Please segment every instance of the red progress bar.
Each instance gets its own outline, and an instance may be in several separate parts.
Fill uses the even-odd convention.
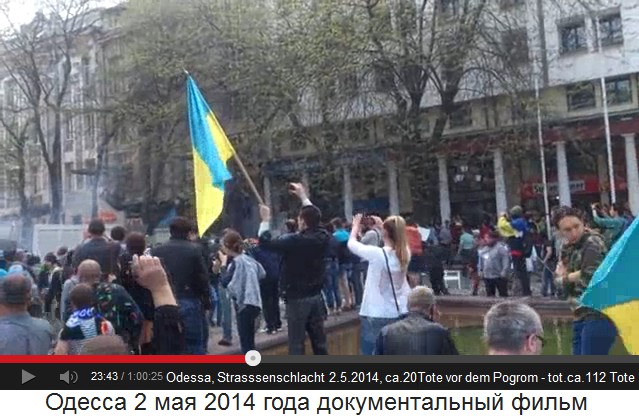
[[[54,363],[87,364],[94,363],[101,364],[108,363],[115,364],[119,363],[124,364],[164,364],[179,363],[183,364],[187,363],[196,364],[242,364],[246,363],[244,355],[217,355],[195,356],[156,356],[152,355],[148,356],[131,355],[119,356],[93,355],[84,355],[80,356],[0,356],[0,364],[11,364],[15,363],[28,364],[49,364]]]

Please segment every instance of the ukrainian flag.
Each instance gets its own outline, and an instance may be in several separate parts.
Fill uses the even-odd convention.
[[[198,229],[200,236],[218,219],[223,210],[225,181],[231,180],[232,176],[227,167],[228,160],[234,156],[235,152],[217,119],[205,100],[192,77],[188,76],[187,86],[188,94],[188,116],[193,152],[194,177],[196,201],[196,213]]]
[[[596,310],[608,316],[615,325],[628,353],[634,355],[639,355],[639,281],[637,275],[637,264],[639,260],[639,217],[628,228],[619,240],[615,243],[599,268],[594,274],[591,282],[582,296],[581,301],[582,305]]]

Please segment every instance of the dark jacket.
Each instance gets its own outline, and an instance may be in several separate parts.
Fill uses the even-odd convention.
[[[119,267],[118,262],[121,251],[120,243],[114,242],[109,242],[103,238],[93,238],[88,241],[77,248],[73,256],[73,267],[76,268],[85,260],[94,260],[100,265],[103,275],[119,275]]]
[[[179,314],[179,306],[166,305],[154,308],[152,347],[152,354],[159,355],[174,355],[181,354],[184,348],[185,341],[184,332],[184,326]]]
[[[199,300],[203,305],[205,309],[210,309],[210,303],[209,270],[206,265],[202,250],[200,245],[186,240],[171,238],[168,242],[154,249],[152,254],[161,260],[168,274],[174,290],[176,298],[194,298]]]
[[[337,262],[341,244],[332,236],[331,236],[329,240],[329,244],[328,246],[326,258]]]
[[[379,334],[377,341],[375,354],[382,355],[457,355],[458,352],[449,332],[446,328],[422,315],[417,313],[411,312],[400,320],[384,327]]]
[[[249,253],[256,261],[260,263],[265,270],[266,274],[266,277],[264,281],[272,281],[277,282],[280,276],[280,268],[281,264],[280,257],[277,253],[264,249],[263,246],[258,245],[252,249]]]
[[[424,258],[426,267],[428,270],[433,269],[444,269],[444,263],[448,256],[447,253],[447,248],[443,245],[433,245],[424,247]]]
[[[285,299],[299,299],[314,296],[322,292],[325,281],[325,259],[328,253],[331,236],[328,232],[322,229],[314,229],[270,240],[263,240],[260,244],[264,249],[274,251],[282,256],[282,262],[280,284],[282,295]]]
[[[142,286],[136,281],[132,266],[133,260],[133,256],[130,252],[126,251],[119,257],[120,272],[118,280],[120,285],[122,285],[130,295],[138,306],[142,313],[145,320],[152,321],[154,316],[153,314],[154,306],[151,292]]]
[[[63,276],[63,271],[60,267],[60,269],[54,269],[51,278],[50,283],[45,300],[45,312],[51,312],[51,306],[54,299],[58,302],[58,311],[59,311],[60,303],[62,299],[62,289],[64,281]],[[61,314],[58,313],[56,318]]]

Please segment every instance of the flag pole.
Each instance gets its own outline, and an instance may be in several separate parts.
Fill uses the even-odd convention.
[[[244,176],[244,178],[249,185],[253,194],[257,200],[260,205],[265,205],[263,199],[252,180],[246,168],[242,162],[242,160],[233,146],[230,147],[233,148],[233,158],[235,162]],[[182,66],[182,70],[186,76],[192,75]]]
[[[610,124],[609,117],[607,93],[607,87],[605,77],[605,55],[602,48],[600,24],[600,18],[597,16],[595,23],[595,31],[597,43],[597,51],[600,55],[600,83],[602,95],[605,135],[607,154],[610,189],[611,204],[616,204],[616,191],[614,167]]]
[[[235,161],[243,175],[254,195],[260,205],[265,205],[265,203],[247,171],[244,165],[237,152],[234,152],[233,156]]]
[[[549,239],[552,237],[551,233],[550,210],[548,192],[548,188],[545,159],[545,153],[543,136],[542,119],[540,103],[540,93],[538,75],[535,71],[535,91],[537,118],[537,125],[538,143],[540,155],[542,178],[544,197],[545,221],[546,222],[547,236]]]
[[[257,200],[260,205],[266,205],[250,176],[246,168],[235,149],[233,147],[233,156],[234,160],[238,166],[249,186],[253,194]],[[184,73],[188,78],[191,74],[184,68],[182,68]]]

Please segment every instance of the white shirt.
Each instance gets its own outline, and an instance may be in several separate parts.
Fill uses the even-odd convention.
[[[396,318],[408,312],[407,307],[407,299],[411,290],[406,278],[406,273],[401,271],[400,263],[393,249],[387,247],[381,248],[377,246],[365,245],[357,241],[350,239],[347,244],[350,251],[369,263],[360,312],[360,316],[378,318]],[[384,252],[388,257],[391,274],[400,311],[398,313],[388,273]]]
[[[418,230],[420,234],[422,242],[428,242],[428,240],[430,236],[431,231],[432,230],[421,227],[418,227]]]

